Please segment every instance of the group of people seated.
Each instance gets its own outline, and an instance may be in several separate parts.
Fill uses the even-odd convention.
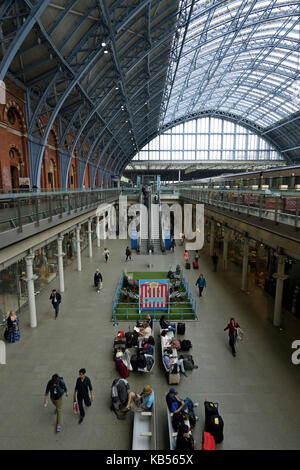
[[[183,359],[178,358],[177,350],[180,349],[180,343],[178,339],[174,336],[176,332],[176,325],[166,320],[164,314],[160,319],[161,334],[161,338],[163,350],[163,362],[165,367],[168,372],[175,373],[181,372],[184,376],[187,376],[185,371]]]

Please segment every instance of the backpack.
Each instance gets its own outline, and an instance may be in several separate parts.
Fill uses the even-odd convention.
[[[184,421],[182,414],[180,412],[178,413],[174,413],[172,417],[172,425],[175,432],[179,432],[179,429],[185,424]]]
[[[144,369],[146,366],[146,359],[143,354],[139,354],[137,360],[137,365],[139,369]]]
[[[64,390],[61,386],[62,377],[59,377],[56,382],[52,383],[50,387],[50,392],[51,396],[54,400],[58,400],[63,395],[64,391]]]
[[[194,363],[193,356],[191,355],[186,354],[184,355],[183,356],[183,361],[185,370],[193,370],[194,368]]]
[[[182,340],[181,343],[181,350],[184,351],[189,351],[189,350],[192,346],[192,344],[190,340]]]

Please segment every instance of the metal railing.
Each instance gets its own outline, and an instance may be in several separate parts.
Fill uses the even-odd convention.
[[[32,192],[28,193],[0,194],[0,232],[4,232],[17,228],[19,232],[22,232],[23,226],[34,222],[37,227],[42,219],[48,219],[50,222],[54,216],[58,216],[62,218],[65,214],[77,213],[94,208],[103,203],[110,202],[117,199],[120,194],[120,190],[113,188],[109,189],[86,190],[58,191],[49,192],[45,191],[36,193]]]
[[[122,303],[118,302],[116,306],[114,306],[113,311],[113,316],[112,320],[115,322],[117,320],[142,320],[148,312],[149,312],[154,320],[158,320],[163,314],[168,320],[175,319],[179,320],[192,319],[197,319],[195,308],[191,305],[192,306],[187,306],[187,302],[177,302],[171,303],[167,303],[168,312],[154,307],[147,311],[139,312],[139,308],[138,303]]]

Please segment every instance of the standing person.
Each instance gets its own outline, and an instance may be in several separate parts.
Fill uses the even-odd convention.
[[[126,260],[124,261],[128,261],[129,256],[130,258],[131,252],[128,246],[127,245],[125,253],[126,257]]]
[[[195,257],[194,258],[197,263],[199,262],[199,258],[200,258],[198,250],[196,250],[195,253]]]
[[[59,312],[59,305],[61,302],[61,294],[54,289],[53,289],[50,296],[50,299],[52,303],[53,307],[55,311],[55,318],[56,320]]]
[[[79,370],[79,376],[76,382],[74,393],[74,403],[76,400],[76,396],[77,394],[77,399],[80,415],[79,424],[81,424],[85,416],[85,410],[84,412],[83,401],[87,407],[91,406],[91,403],[94,399],[94,394],[90,378],[86,376],[86,370],[87,369],[83,368]],[[90,390],[91,397],[88,395]]]
[[[198,286],[199,290],[199,295],[201,298],[202,294],[204,287],[206,287],[206,281],[203,275],[204,274],[200,274],[197,280],[195,285]]]
[[[213,272],[217,272],[218,257],[216,253],[214,253],[212,257],[213,268]]]
[[[103,281],[103,278],[101,274],[99,269],[96,269],[96,271],[94,275],[94,285],[97,289],[98,294],[100,291],[101,286]]]
[[[184,252],[184,258],[185,262],[188,262],[189,261],[189,257],[188,252],[186,249]]]
[[[224,330],[225,332],[228,328],[229,330],[229,344],[232,350],[232,353],[234,357],[236,356],[235,343],[236,343],[237,333],[237,329],[241,327],[240,326],[237,322],[235,322],[234,318],[230,318],[230,321]]]
[[[19,320],[17,316],[14,311],[10,311],[9,315],[7,319],[7,326],[6,330],[4,334],[5,339],[10,343],[13,343],[20,340]]]
[[[171,241],[170,248],[173,253],[175,252],[176,243],[174,237],[173,237]]]
[[[110,255],[110,252],[108,248],[105,248],[104,251],[105,262],[107,263],[108,260]]]
[[[51,379],[48,383],[46,389],[44,399],[44,406],[47,406],[48,403],[47,398],[48,393],[50,392],[50,398],[56,409],[57,418],[56,427],[56,431],[59,432],[61,431],[61,422],[62,400],[63,394],[66,393],[67,398],[68,394],[67,388],[62,378],[58,374],[54,374]]]

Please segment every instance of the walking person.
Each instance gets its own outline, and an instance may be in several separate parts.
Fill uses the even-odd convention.
[[[110,252],[108,248],[105,248],[104,251],[105,262],[107,263],[108,260],[110,255]]]
[[[200,274],[197,280],[195,285],[198,286],[199,290],[199,295],[201,298],[202,294],[204,287],[206,287],[206,280],[203,275],[204,274]]]
[[[79,409],[80,415],[79,424],[81,424],[85,416],[85,410],[84,412],[83,402],[87,407],[91,406],[91,402],[94,401],[94,394],[90,378],[86,376],[86,369],[82,367],[79,371],[79,376],[76,382],[74,393],[74,402],[77,401]],[[90,396],[88,395],[90,391]]]
[[[99,293],[102,286],[103,278],[101,274],[99,269],[96,269],[96,271],[94,275],[94,285],[97,289],[97,293]]]
[[[15,342],[20,340],[19,320],[17,316],[14,311],[10,311],[9,315],[7,319],[7,326],[4,335],[5,339],[10,343],[15,343]]]
[[[241,327],[240,326],[237,322],[235,322],[234,318],[230,318],[230,322],[228,324],[225,328],[224,331],[229,330],[229,344],[231,348],[233,356],[235,357],[236,355],[235,345],[237,337],[237,329]]]
[[[44,399],[44,406],[46,407],[48,403],[47,396],[50,391],[50,398],[56,409],[57,420],[56,423],[56,431],[59,432],[61,431],[61,421],[62,403],[62,399],[64,392],[68,398],[68,393],[66,385],[63,380],[64,379],[57,374],[54,374],[51,379],[48,383],[46,389]]]
[[[173,253],[175,252],[176,243],[174,237],[173,237],[171,241],[170,248]]]
[[[59,306],[61,302],[61,294],[54,289],[53,289],[50,296],[50,299],[52,303],[53,307],[55,311],[55,318],[56,320],[59,312]]]
[[[125,253],[126,257],[126,260],[124,261],[128,261],[129,256],[130,258],[131,252],[128,246],[127,245]]]
[[[217,268],[218,260],[219,259],[216,253],[214,253],[212,257],[213,268],[213,272],[217,272]]]

